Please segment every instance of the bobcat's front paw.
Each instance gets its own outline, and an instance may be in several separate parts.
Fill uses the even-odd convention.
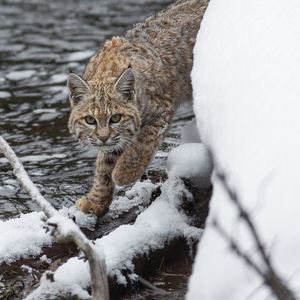
[[[83,196],[83,197],[79,199],[76,203],[76,207],[85,213],[91,213],[97,215],[98,217],[102,216],[107,213],[109,206],[110,205],[106,205],[103,203],[101,203],[90,200],[87,196]]]

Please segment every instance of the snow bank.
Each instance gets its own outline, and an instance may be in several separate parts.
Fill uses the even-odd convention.
[[[191,199],[192,195],[186,190],[184,184],[181,179],[172,177],[163,184],[161,196],[154,201],[147,209],[138,216],[134,224],[128,225],[122,225],[106,236],[96,240],[95,245],[99,250],[99,255],[104,255],[107,267],[108,275],[116,277],[119,283],[126,285],[127,281],[121,270],[127,270],[130,274],[131,279],[135,279],[134,266],[132,262],[133,258],[147,254],[151,251],[163,248],[167,242],[180,237],[184,237],[188,240],[196,240],[200,238],[202,230],[189,225],[189,219],[180,209],[182,193],[186,194],[187,198]],[[76,258],[71,258],[68,262],[58,268],[54,274],[55,283],[52,283],[44,276],[38,289],[31,294],[27,299],[40,299],[46,295],[57,294],[57,292],[77,294],[84,299],[83,294],[86,298],[86,289],[90,282],[90,277],[88,267],[88,263]]]
[[[194,107],[201,139],[211,150],[218,168],[226,174],[230,186],[237,192],[244,206],[248,209],[271,256],[275,268],[296,292],[299,292],[300,274],[300,221],[299,217],[300,201],[299,177],[300,161],[300,117],[300,2],[296,0],[285,2],[277,0],[212,0],[202,23],[194,51],[195,57],[192,75],[195,102]],[[260,264],[251,238],[224,190],[222,183],[214,177],[214,189],[207,229],[201,241],[187,295],[187,299],[238,299],[274,299],[268,289],[264,287],[260,278],[229,250],[229,246],[213,227],[211,223],[215,218],[222,226],[239,244],[241,248]]]

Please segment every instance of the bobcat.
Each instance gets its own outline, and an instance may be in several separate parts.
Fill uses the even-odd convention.
[[[154,155],[155,151],[171,121],[176,108],[181,102],[192,98],[192,90],[190,76],[192,66],[194,42],[204,13],[208,4],[209,0],[180,0],[156,15],[148,18],[142,23],[136,25],[122,37],[115,37],[105,43],[103,49],[95,54],[90,60],[82,77],[73,73],[69,73],[68,84],[71,107],[71,112],[68,125],[71,134],[78,138],[81,143],[92,146],[97,147],[98,151],[94,183],[89,193],[78,200],[76,204],[79,209],[86,213],[93,213],[100,216],[106,213],[112,200],[114,189],[114,184],[125,185],[136,181],[142,174]]]

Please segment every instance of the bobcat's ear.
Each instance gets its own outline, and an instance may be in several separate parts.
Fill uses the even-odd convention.
[[[130,68],[128,68],[122,73],[116,81],[115,86],[115,90],[126,99],[131,100],[134,93],[135,77],[132,69]]]
[[[83,98],[83,96],[90,93],[90,89],[86,81],[79,76],[74,73],[70,73],[68,77],[67,85],[69,89],[69,98],[72,106],[78,104]]]

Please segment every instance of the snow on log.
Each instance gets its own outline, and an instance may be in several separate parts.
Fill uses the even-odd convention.
[[[56,245],[53,245],[54,241],[53,237],[44,228],[45,224],[42,219],[46,217],[43,212],[31,212],[33,213],[21,214],[18,218],[14,218],[3,221],[0,220],[0,264],[5,263],[11,263],[21,259],[35,257],[42,254],[46,247],[50,247],[53,249],[47,248],[48,252],[54,253]],[[136,183],[130,190],[126,191],[124,196],[116,197],[111,204],[109,213],[104,217],[99,220],[99,224],[96,226],[97,219],[92,215],[85,214],[76,209],[75,206],[67,208],[63,207],[58,211],[63,215],[71,219],[75,219],[76,223],[85,233],[89,239],[95,239],[110,231],[123,223],[128,223],[134,221],[138,213],[144,210],[149,205],[151,200],[155,195],[160,187],[160,183],[153,184],[148,180]]]
[[[299,135],[300,131],[300,17],[300,2],[296,0],[285,2],[277,0],[220,0],[210,2],[199,32],[194,52],[194,65],[192,73],[192,81],[194,89],[194,109],[202,142],[210,149],[217,169],[213,179],[214,193],[211,201],[208,225],[201,241],[187,295],[187,300],[242,299],[294,299],[299,292],[300,275],[299,271],[300,235],[299,203],[300,193],[299,187],[300,151]],[[264,283],[268,281],[257,273],[251,262],[264,274],[270,265],[278,278],[289,287],[290,297],[280,295]],[[267,256],[263,255],[256,241],[259,240]],[[243,207],[247,217],[240,212],[239,205]],[[239,203],[232,201],[234,194]],[[249,226],[248,217],[255,231]]]
[[[139,278],[134,271],[133,259],[149,254],[158,249],[162,249],[172,241],[176,239],[184,238],[190,242],[198,240],[202,233],[202,229],[192,226],[193,220],[186,215],[181,207],[184,201],[193,201],[192,195],[186,188],[183,181],[179,178],[173,177],[167,180],[161,187],[161,195],[144,211],[138,216],[134,224],[122,225],[107,235],[99,239],[95,240],[95,248],[104,254],[105,259],[109,276],[115,278],[119,284],[126,285],[129,279],[133,281]],[[78,295],[83,299],[89,299],[87,291],[90,284],[90,278],[86,262],[74,256],[57,269],[53,275],[54,282],[47,279],[47,273],[43,276],[39,287],[30,295],[25,299],[39,299],[39,297],[51,297],[51,295],[64,294]]]
[[[175,148],[169,153],[168,158],[167,164],[169,176],[173,176],[187,179],[194,185],[200,188],[208,188],[211,184],[211,180],[210,175],[212,172],[212,164],[210,155],[208,151],[204,145],[200,143],[186,143]]]
[[[142,257],[153,254],[156,251],[164,248],[173,241],[184,238],[188,244],[192,244],[200,238],[203,230],[194,226],[200,217],[194,214],[189,217],[187,208],[188,204],[194,207],[198,202],[202,202],[203,198],[196,195],[200,192],[199,188],[192,187],[192,194],[187,188],[182,178],[187,178],[195,176],[195,172],[187,172],[188,169],[192,170],[192,165],[187,161],[182,153],[183,150],[191,153],[195,150],[195,144],[187,144],[190,146],[184,146],[182,151],[179,147],[171,151],[172,158],[168,163],[170,170],[169,179],[166,180],[161,187],[161,194],[151,205],[138,216],[133,224],[120,226],[107,235],[95,241],[95,247],[99,249],[104,255],[109,276],[116,279],[117,283],[123,285],[127,285],[128,280],[133,281],[137,280],[138,276],[135,272],[135,266],[133,262]],[[77,295],[84,299],[84,295],[89,299],[86,291],[89,286],[89,275],[86,269],[86,262],[75,257],[70,259],[63,265],[57,269],[53,276],[54,282],[48,280],[46,275],[43,276],[40,287],[30,295],[27,299],[38,299],[41,295],[49,297],[56,293]],[[202,169],[201,176],[207,188],[211,172],[211,161],[207,151],[200,151],[197,156],[194,152],[193,156],[196,160],[197,165]],[[205,194],[205,204],[202,203],[201,211],[205,211],[201,224],[205,219],[207,212],[207,202],[210,196],[210,192]],[[186,160],[185,168],[181,171],[172,172],[177,164],[182,165]],[[132,188],[127,194],[139,195]],[[143,187],[142,183],[138,183],[135,189]],[[70,272],[74,276],[67,276]],[[150,196],[149,191],[146,195]]]

